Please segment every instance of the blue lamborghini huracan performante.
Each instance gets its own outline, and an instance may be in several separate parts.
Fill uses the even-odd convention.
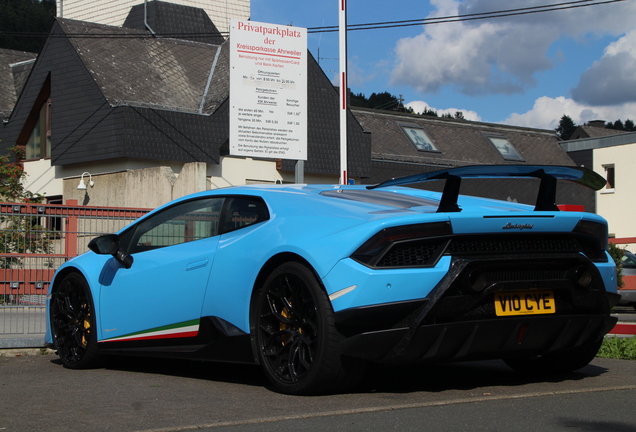
[[[365,365],[376,363],[392,365],[502,358],[513,369],[528,373],[564,373],[584,367],[595,357],[604,336],[616,323],[609,310],[618,302],[615,264],[607,252],[608,233],[606,220],[592,213],[559,211],[555,203],[557,180],[571,181],[598,191],[606,181],[595,172],[576,167],[510,165],[506,166],[468,166],[395,179],[373,186],[312,185],[253,185],[207,191],[184,197],[158,208],[117,233],[100,236],[89,242],[90,251],[65,263],[55,273],[47,299],[48,326],[46,340],[67,368],[92,368],[105,354],[152,356],[259,364],[275,390],[290,394],[313,394],[343,391],[360,378]],[[535,178],[539,185],[535,206],[459,195],[463,178]],[[445,180],[442,193],[404,186],[431,180]]]

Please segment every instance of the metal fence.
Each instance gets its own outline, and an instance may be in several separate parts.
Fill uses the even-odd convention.
[[[98,235],[116,232],[149,211],[145,209],[91,207],[79,206],[69,200],[67,205],[21,203],[0,203],[0,338],[13,337],[17,338],[43,334],[45,330],[44,310],[46,294],[55,269],[69,259],[86,251],[89,240]]]

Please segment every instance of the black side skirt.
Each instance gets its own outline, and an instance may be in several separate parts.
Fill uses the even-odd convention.
[[[221,318],[215,317],[202,317],[198,336],[190,337],[137,341],[99,342],[99,351],[105,354],[144,356],[191,359],[225,362],[255,364],[251,348],[250,335],[244,332]]]

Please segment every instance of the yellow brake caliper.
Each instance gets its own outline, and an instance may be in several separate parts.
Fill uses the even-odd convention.
[[[90,312],[89,312],[84,319],[83,325],[84,327],[87,332],[82,335],[82,346],[86,347],[87,345],[86,334],[90,332],[90,326],[91,328],[90,321]],[[85,304],[84,307],[86,306]]]
[[[291,334],[288,333],[282,336],[281,337],[281,345],[284,346],[291,338]],[[281,312],[281,315],[285,318],[290,318],[291,314],[287,308],[286,306]],[[279,328],[280,331],[286,330],[289,326],[281,321]],[[302,328],[299,328],[297,332],[302,333]],[[291,306],[291,301],[290,304]]]

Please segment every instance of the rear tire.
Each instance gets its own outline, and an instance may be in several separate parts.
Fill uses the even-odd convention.
[[[356,366],[343,363],[338,347],[341,337],[335,327],[335,319],[329,298],[310,269],[297,262],[288,262],[279,266],[270,274],[255,298],[253,313],[255,344],[259,361],[267,377],[275,389],[283,393],[299,395],[319,394],[332,392],[344,385],[352,385],[347,379],[347,370]]]
[[[603,340],[601,337],[601,340],[569,350],[560,352],[520,358],[512,358],[504,359],[504,362],[513,369],[519,372],[528,374],[541,375],[562,374],[578,370],[586,366],[594,359],[602,344]]]
[[[50,311],[52,336],[57,353],[65,367],[73,369],[83,369],[96,366],[98,359],[94,308],[88,284],[80,274],[72,273],[64,277],[58,288],[52,295]]]

